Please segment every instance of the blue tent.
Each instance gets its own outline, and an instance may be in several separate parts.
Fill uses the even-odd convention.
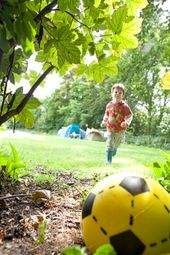
[[[66,127],[64,127],[58,131],[58,135],[63,136],[61,137],[72,138],[77,138],[84,139],[86,135],[86,132],[84,130],[80,129],[80,125],[76,124],[72,124]]]

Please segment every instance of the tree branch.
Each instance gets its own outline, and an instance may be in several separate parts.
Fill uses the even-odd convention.
[[[29,194],[19,194],[17,195],[10,195],[2,196],[1,195],[0,200],[4,200],[11,199],[18,197],[31,197],[31,195]]]
[[[50,12],[51,12],[52,9],[57,5],[58,1],[59,0],[55,0],[52,2],[43,9],[40,11],[40,12],[34,19],[35,22],[40,22],[45,15]]]
[[[28,93],[26,94],[24,98],[21,102],[17,107],[17,108],[5,113],[5,114],[0,117],[0,125],[1,125],[9,119],[15,115],[19,114],[23,109],[36,89],[39,85],[51,71],[52,70],[55,68],[52,64],[39,78],[35,83],[30,89]]]
[[[67,11],[64,11],[69,15],[76,21],[81,25],[86,27],[90,30],[90,26],[89,28],[88,25],[85,24],[76,18],[75,15]]]

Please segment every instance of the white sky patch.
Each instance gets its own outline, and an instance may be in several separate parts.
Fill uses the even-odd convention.
[[[56,89],[60,87],[60,84],[62,80],[62,76],[61,78],[58,73],[54,73],[52,74],[48,74],[45,79],[45,84],[43,87],[39,85],[37,89],[35,91],[33,95],[41,100],[42,99],[44,99],[50,96]],[[41,71],[42,67],[41,63],[36,62],[35,60],[35,56],[31,56],[31,57],[28,61],[28,74],[30,70],[34,70],[39,74]],[[25,79],[21,79],[21,80],[17,85],[17,87],[23,86],[24,90],[24,94],[28,92],[30,88],[29,81]]]

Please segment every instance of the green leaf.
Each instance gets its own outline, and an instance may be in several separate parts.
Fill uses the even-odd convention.
[[[93,79],[97,81],[99,83],[103,82],[104,78],[107,76],[112,76],[117,75],[118,71],[117,65],[116,64],[113,60],[113,56],[109,57],[99,62],[101,63],[92,63],[86,68],[88,77],[89,79]]]
[[[13,103],[12,109],[18,108],[17,107],[21,102],[24,98],[26,96],[23,94],[18,94],[16,93],[14,102]]]
[[[34,22],[34,18],[31,13],[32,12],[26,11],[24,14],[24,15],[23,19],[26,31],[27,32],[27,36],[30,42],[33,40],[36,34],[36,29],[35,31],[36,23]]]
[[[61,27],[58,31],[57,35],[57,39],[59,42],[63,42],[63,43],[67,40],[68,40],[67,42],[69,45],[70,40],[71,42],[72,40],[75,36],[72,29],[71,31],[68,25],[65,26]]]
[[[26,6],[32,11],[37,11],[38,12],[39,11],[39,7],[37,3],[35,2],[37,1],[26,1]]]
[[[0,16],[2,17],[4,26],[6,33],[6,40],[9,40],[16,37],[15,36],[13,29],[13,25],[11,21],[11,18],[8,14],[9,10],[5,9],[4,8],[3,12],[0,12]]]
[[[32,68],[29,72],[29,78],[33,78],[33,79],[37,78],[38,75],[36,70],[32,70]]]
[[[63,11],[63,12],[67,10],[67,11],[69,10],[73,12],[74,13],[80,14],[79,13],[79,9],[77,7],[79,6],[80,2],[80,0],[66,0],[68,1],[63,0],[59,0],[58,3],[58,5],[61,11]]]
[[[167,153],[163,151],[160,152],[163,157],[168,161],[170,161],[170,154]]]
[[[83,250],[85,249],[78,246],[74,246],[72,247],[68,247],[64,249],[63,248],[62,254],[65,255],[86,255],[85,251]]]
[[[93,75],[93,79],[100,83],[104,80],[105,75],[104,73],[101,65],[96,63],[97,64],[91,64],[89,68],[89,70],[92,74]]]
[[[5,148],[0,148],[0,166],[5,165],[6,165],[7,162],[9,158],[9,156],[5,150],[3,149]]]
[[[73,63],[77,64],[80,63],[80,51],[78,47],[75,47],[77,46],[73,44],[68,42],[59,42],[58,49],[58,61],[60,68],[65,62],[66,61],[67,61],[72,64]]]
[[[153,167],[156,168],[161,168],[160,164],[157,162],[153,162]]]
[[[146,0],[132,0],[134,1],[130,0],[126,0],[125,3],[126,3],[128,8],[128,12],[129,16],[136,16],[136,13],[138,9],[143,9],[148,5],[148,1]]]
[[[94,0],[84,0],[83,3],[85,8],[88,8],[94,5]]]
[[[90,42],[89,45],[89,50],[88,48],[90,55],[94,55],[95,49],[95,43],[94,42]]]
[[[18,170],[18,173],[20,168],[25,168],[26,166],[24,162],[18,162],[14,163],[15,162],[11,163],[10,171],[7,172],[11,174],[13,171]]]
[[[34,115],[27,109],[25,109],[21,111],[18,116],[21,123],[27,128],[32,128],[34,124]]]
[[[136,19],[134,19],[128,23],[123,23],[123,25],[122,30],[120,34],[114,36],[113,41],[113,42],[117,42],[120,43],[121,47],[125,49],[132,48],[136,48],[138,45],[138,41],[136,37],[134,35],[140,32],[141,27],[142,19],[134,18]]]
[[[79,76],[83,74],[84,73],[85,73],[86,68],[87,68],[85,64],[82,64],[78,65],[78,66],[75,73],[77,77],[78,76]]]
[[[153,169],[155,178],[158,179],[162,178],[163,177],[163,173],[162,168],[160,164],[161,163],[155,162],[154,162],[150,165],[148,166],[151,166]]]
[[[97,9],[98,8],[101,2],[101,0],[94,0],[94,5]]]
[[[131,34],[129,35],[134,35],[138,34],[141,30],[142,20],[142,18],[134,18],[134,19],[127,23],[124,23],[123,26],[121,34],[125,34],[126,35]]]
[[[81,45],[85,43],[86,43],[86,37],[82,34],[78,32],[77,31],[78,39],[76,39],[74,43],[77,45]]]
[[[0,48],[5,52],[7,52],[9,49],[9,44],[6,38],[6,32],[3,26],[1,24],[0,26]]]
[[[39,243],[43,244],[45,240],[45,234],[47,230],[47,222],[48,221],[44,220],[40,222],[38,226],[39,235],[38,239]]]
[[[116,255],[117,254],[114,249],[113,246],[109,245],[111,244],[106,244],[101,246],[96,250],[97,251],[93,254],[96,255]]]
[[[123,6],[119,8],[113,13],[112,19],[111,17],[111,20],[109,16],[107,19],[106,19],[110,29],[115,33],[117,34],[121,32],[123,26],[123,22],[125,21],[127,14],[127,7],[125,6]]]
[[[170,169],[167,164],[164,164],[164,169],[166,173],[168,173]]]
[[[155,166],[154,171],[154,175],[156,179],[159,179],[163,177],[162,169],[160,168],[156,168]]]
[[[34,40],[36,32],[35,27],[35,23],[33,17],[30,12],[24,10],[24,8],[22,5],[23,8],[19,8],[18,11],[18,16],[14,23],[13,23],[15,34],[16,32],[18,41],[22,46],[26,54],[34,51]]]
[[[73,40],[75,39],[75,35],[73,32],[73,30],[70,30],[69,26],[67,25],[60,28],[55,35],[56,43],[57,55],[59,68],[60,67],[66,62],[71,63],[76,63],[74,64],[80,63],[80,51],[76,44],[76,40],[75,43]]]
[[[38,108],[41,104],[41,102],[36,98],[32,96],[29,100],[26,106],[26,108],[30,109],[34,109]]]
[[[49,45],[47,44],[49,43],[45,44],[44,49],[44,51],[40,50],[36,56],[35,61],[40,62],[44,62],[48,59],[47,54],[49,52],[50,48],[49,49],[47,52],[46,47],[47,46]],[[49,42],[50,44],[50,41]]]
[[[170,160],[169,162],[167,159],[166,164],[170,172]]]
[[[10,145],[12,153],[12,157],[14,161],[15,162],[19,161],[19,155],[17,150],[10,142]]]

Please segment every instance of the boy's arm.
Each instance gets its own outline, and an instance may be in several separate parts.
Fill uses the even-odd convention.
[[[126,118],[125,122],[128,127],[131,123],[133,119],[133,114],[132,113]]]
[[[127,127],[131,124],[133,117],[133,113],[132,112],[124,119],[126,120],[121,123],[122,128],[123,127],[129,128]]]
[[[100,125],[101,127],[105,127],[106,125],[107,119],[108,121],[108,115],[106,110],[102,121]]]

